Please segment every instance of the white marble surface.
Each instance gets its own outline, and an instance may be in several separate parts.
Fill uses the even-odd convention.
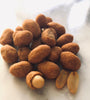
[[[79,58],[80,57],[82,65],[81,66],[80,70],[78,71],[80,78],[79,88],[77,94],[74,95],[70,94],[66,86],[65,88],[64,88],[60,90],[55,88],[55,81],[46,81],[45,86],[43,89],[39,90],[32,90],[28,88],[25,82],[25,79],[19,79],[13,76],[9,73],[9,65],[5,63],[0,54],[0,100],[90,100],[90,9],[89,0],[68,0],[68,2],[66,2],[67,0],[62,1],[64,2],[58,2],[58,6],[52,5],[49,9],[44,9],[43,6],[42,7],[43,9],[40,11],[40,8],[38,11],[34,8],[36,12],[34,13],[28,10],[29,6],[26,7],[27,4],[21,3],[22,2],[21,0],[20,1],[17,6],[12,5],[16,2],[12,3],[14,2],[11,3],[11,7],[8,8],[7,1],[6,4],[7,9],[2,12],[2,10],[0,10],[1,15],[0,24],[0,35],[1,35],[3,30],[8,27],[14,29],[16,26],[17,25],[22,23],[23,19],[28,18],[35,18],[36,14],[40,13],[39,12],[43,12],[46,15],[52,17],[55,22],[58,22],[64,25],[66,29],[67,33],[70,33],[74,35],[74,42],[78,43],[80,46],[80,50],[78,54]],[[12,8],[12,9],[9,8],[13,7]],[[24,9],[23,7],[24,4]],[[23,1],[24,2],[25,0],[24,0]],[[25,1],[29,1],[27,0]],[[55,4],[57,5],[57,3]],[[4,8],[3,6],[2,8]],[[0,46],[1,48],[1,44]],[[21,8],[23,9],[20,9]]]

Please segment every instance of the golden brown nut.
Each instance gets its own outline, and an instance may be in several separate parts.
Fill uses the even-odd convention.
[[[30,49],[27,47],[22,47],[18,49],[18,56],[20,61],[27,61],[28,59],[28,54],[30,53]]]
[[[1,49],[1,54],[3,58],[6,62],[12,64],[10,63],[14,63],[18,61],[18,55],[16,49],[9,45],[4,45]]]
[[[9,70],[11,74],[17,77],[25,77],[32,69],[32,68],[31,64],[27,61],[23,61],[16,63],[12,65],[11,65]]]
[[[15,30],[16,31],[23,31],[23,28],[21,26],[17,26]]]
[[[50,55],[48,59],[51,61],[56,62],[59,60],[60,55],[62,51],[60,47],[56,46],[52,48],[51,51]]]
[[[74,71],[79,69],[81,65],[80,59],[75,55],[71,52],[67,51],[66,52],[62,52],[60,56],[60,61],[63,68]]]
[[[53,21],[52,18],[48,17],[46,17],[47,21],[47,25],[48,23]]]
[[[47,27],[47,20],[45,15],[41,14],[39,14],[36,18],[36,22],[38,23],[41,28],[43,28]]]
[[[54,28],[56,32],[58,37],[65,33],[65,29],[64,26],[63,26],[59,24],[54,22],[51,22],[47,24],[48,26],[49,27]]]
[[[13,37],[13,41],[16,34],[18,31],[15,31],[12,36]]]
[[[41,32],[40,28],[37,22],[36,22],[31,19],[27,19],[23,22],[23,26],[22,24],[24,30],[27,30],[32,32],[34,38],[38,38],[40,36]]]
[[[15,45],[19,47],[26,46],[30,44],[33,38],[33,36],[31,32],[26,30],[22,31],[17,31],[16,35],[15,35],[13,40]]]
[[[58,38],[57,41],[57,45],[60,46],[64,45],[65,44],[69,43],[73,41],[73,35],[69,34],[64,34]]]
[[[13,40],[12,36],[14,31],[10,29],[5,29],[3,33],[2,34],[2,35],[0,39],[0,43],[3,45],[8,44],[12,45],[13,44]]]
[[[56,80],[56,87],[59,89],[61,89],[66,85],[68,76],[69,74],[69,72],[65,70],[62,70],[58,76]]]
[[[28,86],[32,89],[38,89],[43,87],[45,82],[44,78],[41,76],[43,76],[42,73],[41,73],[37,71],[32,71],[29,73],[28,74],[26,77],[26,82]]]
[[[79,76],[77,72],[71,72],[67,80],[67,86],[69,90],[72,94],[75,94],[77,92],[79,84]]]
[[[60,71],[60,69],[58,65],[54,63],[49,61],[47,61],[40,63],[37,67],[39,72],[40,70],[41,74],[42,72],[44,76],[48,79],[55,79],[58,75]]]
[[[46,45],[40,45],[38,46],[31,51],[28,56],[28,60],[29,62],[34,64],[39,63],[42,61],[50,54],[51,50],[50,46]]]
[[[13,34],[13,40],[15,36],[18,31],[23,31],[23,28],[21,26],[17,26],[14,33]]]
[[[42,42],[50,46],[55,46],[56,44],[56,31],[52,28],[48,28],[46,29],[42,32],[41,37]]]
[[[38,46],[41,45],[41,38],[39,38],[32,41],[31,49],[33,49]]]
[[[75,54],[77,54],[79,50],[79,45],[75,43],[68,43],[62,46],[62,51],[69,51]]]

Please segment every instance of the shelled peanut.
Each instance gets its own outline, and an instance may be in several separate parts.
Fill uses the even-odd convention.
[[[74,94],[75,93],[77,92],[79,83],[79,76],[77,72],[75,71],[79,70],[80,66],[81,66],[81,62],[79,58],[76,54],[78,53],[80,48],[78,44],[72,42],[74,38],[74,36],[70,34],[66,33],[66,30],[64,26],[60,24],[53,21],[52,18],[46,16],[42,14],[39,14],[36,18],[35,20],[31,19],[26,19],[22,24],[22,26],[17,26],[14,32],[12,29],[7,29],[5,30],[0,38],[0,44],[4,45],[1,48],[1,54],[3,58],[7,63],[12,64],[9,69],[10,73],[14,76],[21,78],[22,77],[26,77],[26,82],[28,86],[32,89],[39,89],[43,87],[44,87],[45,81],[45,79],[52,79],[56,80],[56,88],[60,89],[64,87],[67,83],[67,86],[70,92]],[[37,67],[37,71],[35,70],[34,65]],[[61,71],[60,65],[62,66],[62,70]]]

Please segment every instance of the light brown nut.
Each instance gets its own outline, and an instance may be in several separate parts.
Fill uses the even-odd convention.
[[[15,36],[18,31],[23,31],[23,28],[21,26],[17,26],[14,33],[13,34],[13,40]]]
[[[16,34],[18,31],[15,31],[12,36],[13,37],[13,41]]]
[[[27,61],[28,59],[28,54],[30,53],[30,49],[27,47],[22,47],[18,49],[18,53],[19,61]]]
[[[74,71],[79,69],[81,65],[81,62],[79,58],[71,52],[67,51],[66,52],[62,52],[60,56],[60,61],[63,68]]]
[[[75,54],[77,54],[79,50],[79,45],[75,43],[68,43],[66,44],[61,47],[62,49],[62,51],[69,51]]]
[[[64,45],[65,44],[69,43],[73,41],[73,35],[69,34],[64,34],[58,38],[57,41],[57,45],[60,46]]]
[[[26,82],[28,86],[32,89],[36,89],[41,88],[44,86],[45,81],[43,77],[42,78],[43,74],[40,72],[36,71],[32,71],[29,73],[28,74],[26,77]],[[37,77],[38,76],[40,77]]]
[[[11,74],[17,77],[25,77],[31,70],[32,72],[32,67],[30,63],[27,61],[22,61],[17,63],[16,63],[12,65],[11,65],[9,70]]]
[[[61,52],[62,52],[61,48],[57,46],[56,46],[51,49],[50,57],[49,55],[48,59],[53,62],[57,62],[59,60]]]
[[[9,45],[3,45],[5,46],[1,47],[1,54],[3,58],[6,62],[12,64],[10,63],[14,63],[18,61],[18,54],[16,50],[16,49]]]
[[[50,46],[55,46],[56,44],[56,31],[52,28],[48,28],[46,29],[42,32],[41,37],[42,42]]]
[[[52,18],[48,17],[46,17],[47,21],[47,25],[48,23],[53,21]]]
[[[15,45],[18,47],[28,46],[31,42],[33,38],[33,36],[31,32],[26,30],[22,31],[17,31],[17,32],[13,40]]]
[[[0,44],[4,45],[7,44],[12,45],[13,44],[13,40],[12,36],[14,31],[10,29],[5,29],[2,34],[1,38],[0,39]]]
[[[42,44],[41,42],[41,38],[39,38],[32,41],[31,49],[33,49],[38,46]]]
[[[28,56],[28,60],[29,62],[34,64],[39,63],[42,61],[50,54],[51,50],[50,46],[46,45],[40,45],[38,46],[31,51]]]
[[[38,23],[41,28],[43,28],[47,27],[47,20],[45,15],[41,14],[39,14],[36,18],[36,22]]]
[[[59,89],[61,89],[66,85],[67,81],[67,80],[69,73],[68,71],[62,70],[58,76],[56,80],[56,87]]]
[[[65,33],[65,29],[64,26],[63,26],[59,24],[54,22],[51,22],[47,24],[48,26],[49,27],[54,28],[56,32],[58,37]]]
[[[44,77],[48,79],[55,79],[58,75],[60,71],[60,67],[56,64],[52,62],[48,61],[44,61],[46,62],[43,62],[39,64],[38,63],[37,69],[38,67],[38,72],[39,70],[42,74],[43,72]]]
[[[21,26],[17,26],[15,30],[16,31],[23,31],[23,28]]]
[[[31,19],[26,19],[23,23],[23,24],[22,26],[24,30],[28,30],[28,31],[32,32],[33,36],[33,38],[38,38],[40,36],[41,32],[40,28],[37,22],[36,22]]]
[[[79,84],[79,76],[77,72],[71,72],[69,75],[68,79],[67,80],[67,86],[69,90],[72,94],[75,94],[77,92]]]

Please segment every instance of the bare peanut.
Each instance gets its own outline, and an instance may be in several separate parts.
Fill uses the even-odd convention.
[[[79,83],[79,76],[77,72],[71,72],[67,80],[67,86],[69,90],[72,94],[75,94],[77,91]]]
[[[56,80],[56,87],[60,89],[64,87],[67,81],[67,80],[69,73],[68,71],[62,70]]]

